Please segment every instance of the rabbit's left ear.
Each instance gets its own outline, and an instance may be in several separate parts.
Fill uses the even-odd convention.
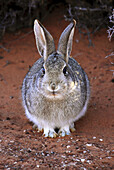
[[[53,38],[51,35],[41,23],[37,20],[35,20],[34,25],[34,30],[36,42],[37,48],[40,55],[41,56],[45,59],[43,60],[46,61],[46,60],[50,54],[53,54],[51,53],[55,52],[55,46]]]
[[[57,49],[58,53],[62,54],[63,57],[66,62],[68,63],[68,59],[71,53],[72,47],[72,43],[74,32],[75,27],[76,23],[76,22],[74,19],[73,22],[66,27],[66,28],[61,35],[59,40],[58,47],[58,51]]]

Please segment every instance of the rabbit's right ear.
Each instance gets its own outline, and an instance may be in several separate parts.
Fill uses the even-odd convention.
[[[68,61],[72,48],[72,44],[74,32],[75,26],[76,25],[76,21],[74,19],[73,22],[66,27],[66,28],[61,35],[59,40],[58,47],[58,51],[57,49],[58,53],[62,54],[63,57],[66,62],[68,63]]]
[[[53,54],[51,53],[55,52],[55,46],[53,38],[51,35],[43,26],[38,20],[35,20],[34,25],[34,31],[36,42],[37,48],[39,53],[43,58],[44,56],[44,61],[46,61],[46,60],[50,54]]]

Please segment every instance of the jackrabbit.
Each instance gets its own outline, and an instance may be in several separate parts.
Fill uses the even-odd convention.
[[[35,20],[34,25],[34,30],[37,48],[41,58],[36,61],[27,74],[23,82],[22,89],[22,94],[23,104],[25,109],[26,115],[30,121],[32,121],[37,127],[39,131],[44,130],[44,137],[52,137],[69,135],[71,131],[75,130],[74,126],[74,122],[84,115],[86,111],[89,100],[90,94],[90,87],[88,78],[86,74],[76,60],[70,57],[71,52],[72,48],[72,44],[73,36],[76,22],[74,19],[67,27],[63,32],[60,37],[57,51],[56,51],[53,38],[49,32],[45,28],[38,20]]]

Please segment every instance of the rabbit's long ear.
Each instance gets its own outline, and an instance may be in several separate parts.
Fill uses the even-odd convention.
[[[72,48],[72,43],[74,32],[75,27],[76,23],[76,22],[74,19],[73,22],[68,25],[61,35],[59,41],[58,46],[58,50],[57,51],[63,55],[65,61],[68,62],[68,59],[70,55]]]
[[[35,20],[34,25],[34,30],[36,42],[37,48],[39,53],[43,58],[44,56],[44,61],[46,61],[46,60],[50,54],[53,54],[51,53],[55,52],[55,46],[53,38],[51,35],[43,26],[38,20]]]

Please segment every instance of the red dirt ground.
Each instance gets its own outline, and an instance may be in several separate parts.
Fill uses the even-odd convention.
[[[2,47],[0,50],[0,153],[0,169],[36,169],[40,168],[55,169],[79,169],[83,170],[94,169],[114,169],[113,160],[113,156],[114,152],[113,147],[113,124],[114,102],[114,79],[113,74],[110,70],[114,69],[111,64],[112,61],[114,64],[114,57],[104,58],[114,51],[114,41],[109,42],[107,35],[106,29],[101,30],[91,37],[94,46],[88,47],[89,43],[87,37],[79,34],[77,29],[75,34],[73,46],[72,55],[81,65],[87,73],[90,80],[91,88],[91,98],[88,110],[85,116],[75,123],[76,131],[69,136],[63,137],[59,137],[52,139],[43,137],[42,134],[32,129],[32,125],[25,116],[23,106],[22,108],[21,93],[21,86],[24,78],[30,66],[40,57],[36,48],[33,32],[24,36],[31,29],[24,29],[10,35],[7,33],[0,44],[11,51],[7,52]],[[56,9],[44,19],[43,25],[47,28],[54,38],[56,46],[60,35],[63,30],[69,23],[64,21],[63,14],[60,9]]]

